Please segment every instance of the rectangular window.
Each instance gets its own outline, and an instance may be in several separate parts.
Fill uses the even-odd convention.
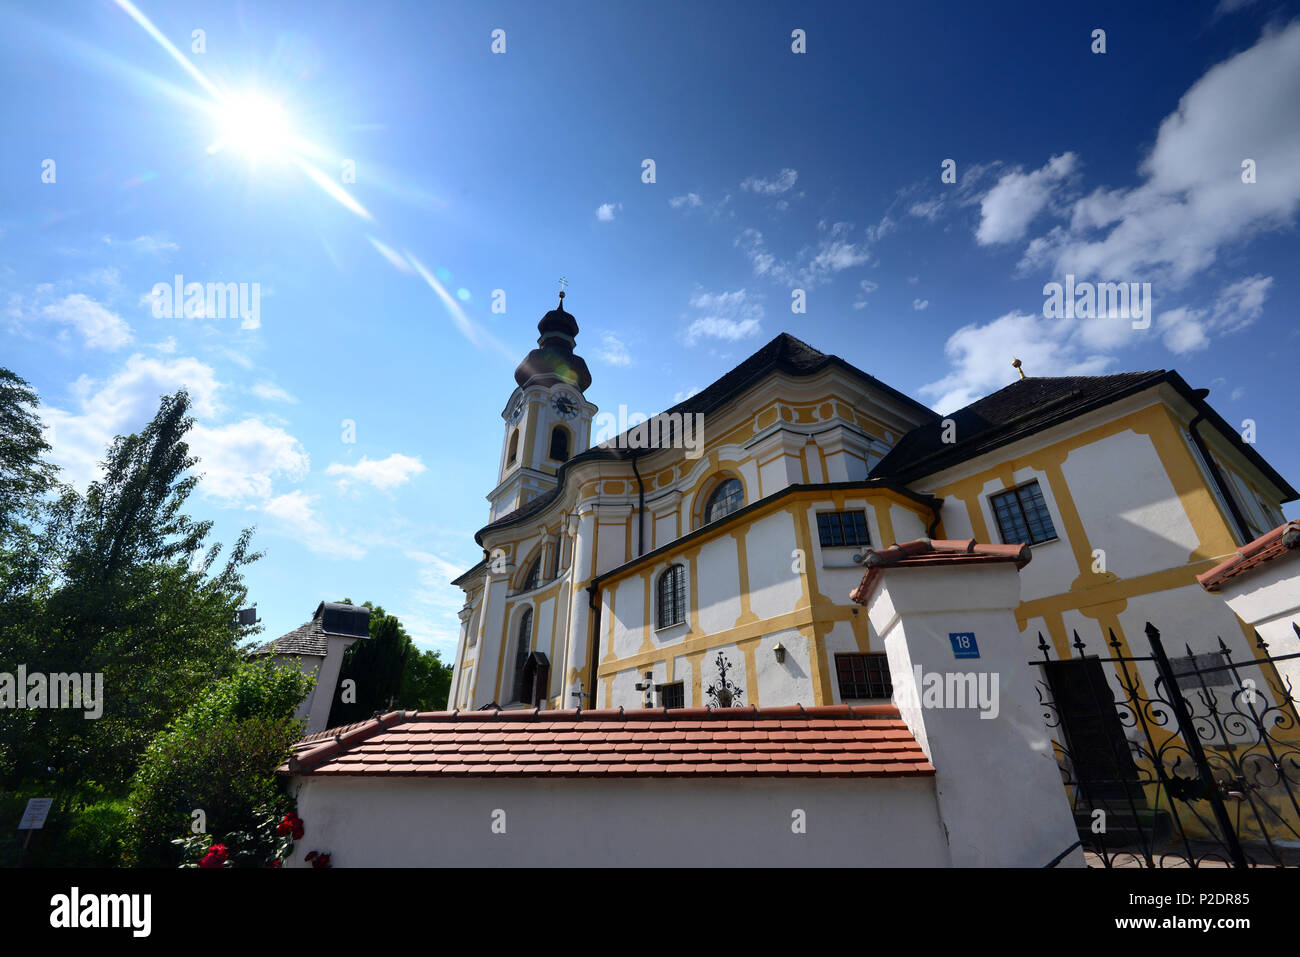
[[[1178,688],[1185,693],[1200,690],[1203,682],[1206,687],[1230,687],[1234,686],[1233,671],[1224,667],[1230,663],[1220,651],[1170,659],[1170,663]],[[1223,670],[1205,671],[1217,668]]]
[[[884,653],[866,654],[835,654],[835,660],[841,700],[858,699],[888,699],[892,697],[892,686],[887,657]]]
[[[660,685],[661,701],[662,706],[669,709],[677,709],[684,708],[684,683],[679,681],[675,683]]]
[[[865,512],[861,510],[853,511],[822,513],[817,513],[817,520],[821,547],[850,546],[869,546]]]
[[[1037,480],[989,498],[999,526],[1003,544],[1038,544],[1056,539],[1057,535],[1039,485]]]

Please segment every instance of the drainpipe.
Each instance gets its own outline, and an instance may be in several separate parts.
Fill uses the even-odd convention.
[[[639,491],[638,516],[638,541],[637,556],[644,554],[644,512],[645,504],[643,480],[639,473],[635,454],[631,459],[633,471],[637,481]]]
[[[932,512],[933,520],[927,529],[927,538],[933,540],[941,520],[941,513],[942,499],[938,502],[930,506]]]
[[[1246,523],[1238,505],[1205,442],[1198,431],[1197,426],[1205,417],[1208,410],[1204,405],[1204,399],[1209,395],[1209,389],[1197,389],[1193,394],[1200,409],[1189,425],[1189,434],[1230,512],[1242,545],[1248,542],[1253,538],[1248,533]]]
[[[589,607],[593,612],[591,635],[591,654],[589,692],[593,709],[597,698],[596,697],[597,670],[601,607],[596,601],[598,587],[594,582],[586,588],[589,598]],[[580,699],[578,707],[582,708],[582,699]]]

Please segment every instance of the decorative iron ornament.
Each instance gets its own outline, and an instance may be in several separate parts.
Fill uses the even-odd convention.
[[[1108,656],[1093,654],[1076,630],[1071,646],[1077,654],[1054,661],[1051,647],[1040,632],[1037,692],[1088,861],[1109,867],[1293,866],[1300,862],[1292,842],[1300,841],[1300,717],[1289,679],[1275,665],[1300,658],[1300,654],[1271,656],[1266,642],[1255,633],[1256,655],[1240,663],[1220,637],[1218,650],[1224,664],[1210,667],[1186,645],[1187,660],[1175,674],[1157,630],[1148,622],[1146,632],[1152,655],[1130,656],[1111,630]]]

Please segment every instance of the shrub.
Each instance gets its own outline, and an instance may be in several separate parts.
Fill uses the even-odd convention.
[[[177,866],[185,860],[183,846],[172,842],[193,836],[194,811],[203,811],[206,834],[219,843],[219,835],[260,832],[267,816],[285,813],[292,805],[277,783],[275,770],[286,760],[292,743],[301,735],[301,724],[292,714],[314,680],[292,667],[278,667],[269,661],[241,665],[234,674],[216,684],[147,748],[132,784],[124,857],[131,866]]]

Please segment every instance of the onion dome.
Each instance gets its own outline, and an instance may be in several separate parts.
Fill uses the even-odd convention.
[[[579,328],[576,319],[563,308],[564,293],[560,292],[559,306],[547,313],[538,324],[538,348],[532,350],[515,369],[515,378],[518,385],[564,383],[583,391],[591,384],[592,379],[585,361],[573,352]]]

